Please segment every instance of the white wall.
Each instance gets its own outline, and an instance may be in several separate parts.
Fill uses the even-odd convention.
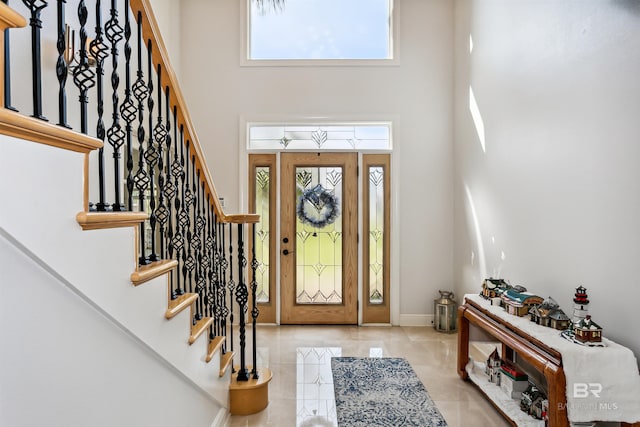
[[[447,0],[395,0],[400,7],[400,65],[392,67],[241,67],[240,0],[184,0],[182,4],[182,78],[181,83],[219,194],[225,198],[228,212],[235,212],[240,205],[239,170],[239,144],[245,144],[240,139],[239,126],[240,116],[248,119],[268,115],[273,118],[324,116],[361,119],[386,117],[394,120],[395,136],[393,179],[397,190],[393,192],[398,214],[392,219],[398,226],[399,259],[395,260],[399,272],[400,300],[400,315],[419,315],[426,322],[426,314],[433,313],[433,300],[438,294],[436,290],[453,287],[452,254],[453,199],[452,194],[452,101],[451,92],[453,83],[452,24],[453,3]]]
[[[182,425],[210,427],[220,408],[205,394],[192,386],[160,359],[70,289],[61,278],[48,271],[0,232],[0,248],[2,268],[2,292],[12,303],[5,303],[0,311],[0,339],[4,343],[0,358],[0,425],[16,427],[41,425],[52,426],[169,426]]]
[[[2,135],[0,139],[0,199],[10,201],[0,211],[0,228],[33,253],[53,271],[70,283],[84,296],[139,339],[177,372],[181,372],[186,382],[210,396],[210,404],[219,407],[228,407],[228,388],[230,372],[220,379],[218,372],[219,354],[209,364],[205,363],[208,342],[202,335],[192,346],[188,344],[191,320],[189,310],[185,310],[170,320],[165,319],[164,314],[167,308],[167,277],[163,276],[136,287],[131,284],[130,276],[136,267],[136,233],[133,227],[86,231],[82,231],[75,219],[76,213],[82,210],[83,179],[83,155],[39,144],[19,140]],[[31,325],[32,317],[24,316],[22,328],[40,327]],[[61,344],[61,348],[54,350],[72,354],[76,349]],[[3,290],[8,284],[3,279],[0,283]],[[23,339],[32,339],[27,334]]]
[[[181,60],[180,55],[181,51],[180,47],[181,35],[180,21],[181,11],[181,2],[173,0],[151,0],[151,5],[159,27],[162,37],[170,57],[172,66],[178,78],[180,79]]]
[[[640,257],[640,171],[637,165],[640,154],[640,77],[640,3],[633,1],[558,1],[457,0],[455,14],[456,29],[455,130],[456,192],[456,282],[460,292],[478,292],[484,276],[501,276],[545,297],[553,296],[570,314],[574,289],[580,284],[588,288],[594,320],[603,326],[605,335],[640,352],[640,336],[637,331],[637,268]],[[472,87],[485,127],[486,153],[482,150],[469,109],[469,88]],[[473,51],[469,54],[469,36],[473,38]]]

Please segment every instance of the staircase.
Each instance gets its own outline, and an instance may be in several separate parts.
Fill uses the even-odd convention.
[[[3,92],[4,108],[0,109],[0,193],[4,206],[0,214],[0,236],[7,254],[28,261],[22,271],[10,264],[6,270],[30,283],[58,282],[165,367],[167,377],[176,375],[211,406],[198,415],[183,399],[176,399],[172,410],[186,409],[182,425],[197,425],[200,419],[208,419],[208,425],[223,425],[230,414],[251,414],[262,410],[268,405],[268,386],[272,372],[258,366],[256,358],[255,254],[252,247],[253,226],[260,218],[251,214],[226,214],[221,207],[196,134],[152,12],[148,0],[125,0],[105,2],[27,0],[9,5],[0,2],[0,23],[5,37]],[[47,418],[47,425],[101,425],[94,421],[73,423],[66,412],[59,420]],[[253,355],[246,355],[246,321],[252,322]],[[74,43],[67,22],[74,22],[78,37]],[[54,349],[56,354],[74,354],[73,350]],[[113,392],[101,394],[100,399],[113,400]],[[27,329],[39,330],[34,322],[27,322]],[[46,299],[39,299],[35,306],[46,306]],[[34,299],[45,292],[33,290]],[[13,395],[14,403],[27,401]],[[10,420],[16,426],[21,415]],[[140,416],[132,406],[133,418]],[[109,354],[110,349],[95,349]]]

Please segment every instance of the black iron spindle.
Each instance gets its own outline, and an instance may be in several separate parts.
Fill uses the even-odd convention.
[[[177,137],[177,109],[174,105],[173,112],[173,120],[174,124],[173,128],[175,141],[173,153],[173,162],[169,159],[170,152],[171,138],[167,137],[167,164],[170,169],[170,176],[168,176],[168,188],[171,194],[170,198],[173,200],[175,211],[176,225],[174,233],[172,218],[175,215],[171,213],[171,202],[168,203],[170,212],[169,219],[168,235],[169,245],[169,258],[173,258],[173,251],[176,250],[176,258],[179,262],[181,258],[179,252],[182,248],[183,243],[179,227],[178,221],[181,203],[180,198],[177,193],[179,181],[182,171],[178,155],[177,147],[180,142]],[[185,292],[180,287],[180,277],[178,269],[174,277],[172,271],[172,289],[171,298],[174,299]],[[169,108],[169,89],[167,86],[167,108]],[[169,111],[166,116],[169,118]]]
[[[66,87],[68,72],[68,68],[65,59],[65,52],[68,47],[66,45],[66,0],[57,0],[57,40],[56,44],[58,55],[56,66],[56,75],[59,83],[58,98],[58,112],[59,118],[58,125],[63,127],[70,128],[67,122],[67,112]],[[4,37],[8,37],[8,32],[6,32]],[[71,52],[72,57],[75,52]],[[6,89],[6,80],[5,82],[5,91]]]
[[[186,273],[185,261],[186,263],[185,230],[189,222],[189,218],[185,209],[185,182],[186,174],[184,170],[184,134],[183,125],[180,125],[180,138],[174,146],[174,150],[180,145],[180,158],[175,152],[174,162],[172,168],[172,172],[176,180],[176,185],[180,185],[180,190],[176,198],[175,205],[177,218],[176,233],[174,236],[174,245],[177,251],[176,255],[179,262],[179,266],[177,275],[177,294],[181,295],[187,292]],[[174,125],[177,116],[176,109],[174,106]],[[179,272],[182,272],[183,280],[181,289],[180,276]]]
[[[126,163],[127,175],[126,179],[127,197],[127,210],[133,211],[133,191],[134,187],[133,170],[134,162],[133,157],[132,134],[132,124],[136,118],[137,110],[132,98],[131,81],[131,67],[130,62],[132,50],[130,43],[131,31],[129,7],[129,0],[125,0],[125,24],[124,28],[125,42],[124,50],[125,54],[125,100],[120,107],[120,112],[126,123],[125,129],[126,139],[126,146],[127,156]]]
[[[235,283],[233,277],[233,224],[229,223],[229,257],[228,264],[227,268],[229,273],[229,279],[227,285],[229,292],[229,321],[230,339],[231,351],[234,351],[234,340],[233,331],[234,313],[232,308],[234,299]],[[236,373],[235,368],[232,363],[232,373]]]
[[[208,316],[214,319],[210,328],[209,339],[214,339],[218,327],[217,323],[218,315],[216,312],[217,308],[217,300],[218,296],[217,291],[217,276],[215,272],[215,242],[214,238],[215,234],[215,227],[211,205],[210,195],[207,193],[206,206],[206,232],[205,246],[206,256],[205,261],[207,270],[208,288],[208,298],[207,302]],[[203,192],[204,190],[204,183],[203,185]]]
[[[133,179],[136,188],[138,192],[139,210],[143,212],[146,210],[145,201],[145,193],[150,181],[145,165],[145,157],[144,142],[145,138],[144,117],[144,102],[148,94],[148,89],[144,79],[144,74],[142,68],[142,32],[141,25],[142,17],[140,12],[138,12],[137,35],[137,78],[133,86],[133,93],[138,103],[138,125],[137,136],[139,148],[138,169]],[[139,265],[145,265],[149,263],[146,254],[146,225],[144,222],[140,224],[140,250]]]
[[[4,108],[14,111],[17,111],[17,109],[11,105],[11,75],[10,68],[11,70],[10,61],[10,32],[8,28],[4,32]],[[1,0],[6,4],[8,5],[8,0]]]
[[[199,198],[198,194],[199,184],[199,172],[196,180],[196,173],[195,156],[191,155],[192,170],[192,191],[193,195],[192,218],[192,231],[190,247],[190,253],[193,257],[193,268],[190,272],[190,281],[192,277],[192,274],[195,285],[195,289],[199,296],[198,300],[196,303],[196,311],[195,320],[199,320],[202,319],[201,304],[203,298],[199,273],[200,267],[200,261],[198,260],[200,248],[200,236],[198,230],[198,214]]]
[[[186,166],[182,181],[182,196],[183,200],[182,205],[182,210],[180,216],[181,226],[183,235],[186,236],[186,240],[183,252],[182,253],[182,265],[183,281],[186,292],[193,293],[193,288],[191,280],[187,281],[188,274],[191,269],[193,261],[191,254],[190,255],[191,242],[190,219],[189,212],[191,197],[189,185],[189,141],[187,140],[185,145],[187,157],[187,161],[185,163],[181,145],[181,158],[182,164]],[[181,137],[183,134],[183,127],[181,124]]]
[[[97,99],[97,113],[98,115],[96,129],[96,137],[100,140],[104,142],[105,138],[105,127],[103,118],[104,110],[104,93],[103,86],[104,60],[107,55],[107,48],[103,40],[101,0],[96,0],[96,25],[95,29],[96,35],[95,39],[90,44],[90,53],[96,61]],[[104,158],[104,147],[101,147],[98,152],[99,166],[99,201],[96,205],[97,211],[106,211],[108,206],[105,201],[105,181]]]
[[[244,272],[246,268],[246,258],[244,252],[244,224],[238,224],[237,228],[238,262],[238,281],[236,289],[236,299],[239,309],[239,337],[240,365],[237,377],[237,381],[249,381],[249,374],[246,365],[246,324],[245,317],[247,312],[248,292],[246,284],[244,280]]]
[[[81,0],[78,6],[78,15],[80,26],[80,31],[79,64],[73,70],[73,79],[74,83],[79,89],[79,96],[81,119],[81,131],[84,135],[88,133],[88,90],[96,85],[95,72],[89,67],[88,54],[86,46],[87,42],[87,37],[86,24],[88,16],[88,10],[85,1]]]
[[[229,313],[229,309],[226,303],[226,259],[224,253],[224,227],[222,223],[217,222],[216,218],[215,223],[217,231],[217,245],[215,258],[218,275],[218,286],[217,290],[218,294],[218,307],[220,307],[220,314],[218,317],[218,336],[226,336],[226,324]],[[224,348],[226,352],[226,341],[225,339]]]
[[[208,258],[206,250],[207,239],[206,230],[207,220],[205,210],[204,181],[200,180],[200,170],[198,170],[199,181],[199,186],[198,199],[199,203],[198,218],[198,224],[200,240],[200,251],[197,258],[200,271],[200,277],[199,279],[202,284],[202,289],[203,295],[201,311],[205,317],[208,317],[208,313],[207,306],[209,302],[209,295],[208,264]]]
[[[123,38],[122,34],[123,30],[119,23],[118,17],[117,0],[111,0],[110,18],[105,24],[105,34],[107,39],[111,45],[112,71],[111,75],[112,95],[112,124],[107,133],[107,139],[113,149],[114,169],[114,202],[112,205],[112,211],[125,211],[125,206],[121,202],[120,151],[125,142],[125,133],[120,124],[118,88],[120,80],[118,72],[118,44]]]
[[[206,286],[207,282],[206,273],[206,267],[203,261],[203,245],[204,241],[203,234],[203,229],[205,224],[201,207],[203,200],[201,189],[200,170],[198,170],[196,183],[197,189],[197,194],[194,212],[195,224],[195,233],[194,240],[196,264],[195,275],[196,273],[196,286],[199,296],[197,307],[197,311],[200,318],[205,317],[205,305],[208,296]],[[193,159],[195,162],[195,155]]]
[[[160,226],[160,258],[164,260],[166,255],[165,240],[165,229],[168,218],[168,210],[165,201],[165,187],[168,181],[168,172],[165,177],[165,170],[164,166],[165,160],[162,152],[167,136],[166,128],[162,119],[162,98],[163,94],[162,87],[162,79],[161,66],[157,65],[158,99],[158,114],[157,123],[154,130],[154,137],[158,154],[158,206],[156,212],[157,220]]]
[[[257,369],[257,318],[259,314],[259,311],[257,307],[256,294],[257,287],[256,272],[258,266],[258,262],[256,256],[256,223],[251,224],[252,230],[252,250],[251,269],[252,273],[251,280],[251,290],[252,308],[251,312],[252,320],[252,342],[253,346],[252,349],[253,362],[252,375],[254,379],[258,379],[259,377]]]
[[[33,113],[32,117],[42,120],[47,121],[46,117],[42,115],[42,77],[41,48],[41,34],[42,22],[40,18],[42,10],[48,6],[48,1],[44,0],[23,0],[23,3],[28,7],[31,14],[29,24],[31,28],[32,58],[32,86],[33,108]]]
[[[147,148],[145,155],[145,159],[147,163],[150,182],[149,206],[150,212],[149,221],[151,229],[150,231],[151,243],[150,253],[148,259],[151,263],[160,260],[157,254],[156,229],[157,219],[155,185],[155,168],[160,156],[155,142],[153,120],[154,101],[153,96],[152,60],[152,44],[150,39],[147,43],[148,93],[147,104],[149,109],[148,116],[148,128],[149,134]]]

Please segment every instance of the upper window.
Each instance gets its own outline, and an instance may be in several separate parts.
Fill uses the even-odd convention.
[[[393,0],[291,0],[277,1],[277,6],[272,6],[273,0],[247,0],[250,4],[248,19],[248,59],[257,61],[274,60],[388,60],[393,59],[392,32],[392,22]]]

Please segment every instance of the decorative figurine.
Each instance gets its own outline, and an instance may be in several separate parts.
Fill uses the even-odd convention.
[[[575,339],[583,343],[602,342],[602,328],[597,324],[591,320],[591,315],[586,315],[586,317],[579,322],[574,325],[574,333]]]
[[[558,308],[549,313],[548,318],[549,316],[549,327],[553,328],[557,330],[565,330],[569,328],[571,323],[570,319],[564,312],[564,311]]]
[[[488,278],[483,281],[481,295],[486,299],[490,299],[500,297],[504,291],[512,288],[506,281],[502,279],[498,279]]]
[[[575,324],[579,323],[583,319],[585,318],[588,313],[588,306],[589,302],[588,297],[586,290],[583,286],[579,286],[576,290],[575,295],[573,301],[574,301],[573,322]]]
[[[499,372],[501,365],[501,359],[498,353],[497,348],[496,347],[492,353],[489,356],[486,362],[485,373],[488,377],[489,382],[497,383],[499,378]]]
[[[528,388],[522,393],[520,407],[522,411],[538,419],[543,419],[543,403],[547,398],[534,384],[530,383]]]
[[[507,396],[508,396],[512,399],[521,399],[521,394],[528,388],[528,376],[516,367],[504,361],[500,369],[501,379],[500,386]]]
[[[502,298],[505,309],[509,314],[520,316],[524,316],[528,314],[531,307],[542,303],[543,299],[539,296],[528,293],[521,293],[517,292],[512,289],[507,289],[502,294]]]
[[[529,312],[531,316],[531,321],[543,326],[550,327],[559,330],[565,330],[569,328],[571,321],[569,317],[559,307],[559,305],[553,298],[549,297],[539,305],[532,307]]]
[[[521,285],[515,285],[514,287],[513,285],[513,290],[520,293],[527,292],[527,288]]]

